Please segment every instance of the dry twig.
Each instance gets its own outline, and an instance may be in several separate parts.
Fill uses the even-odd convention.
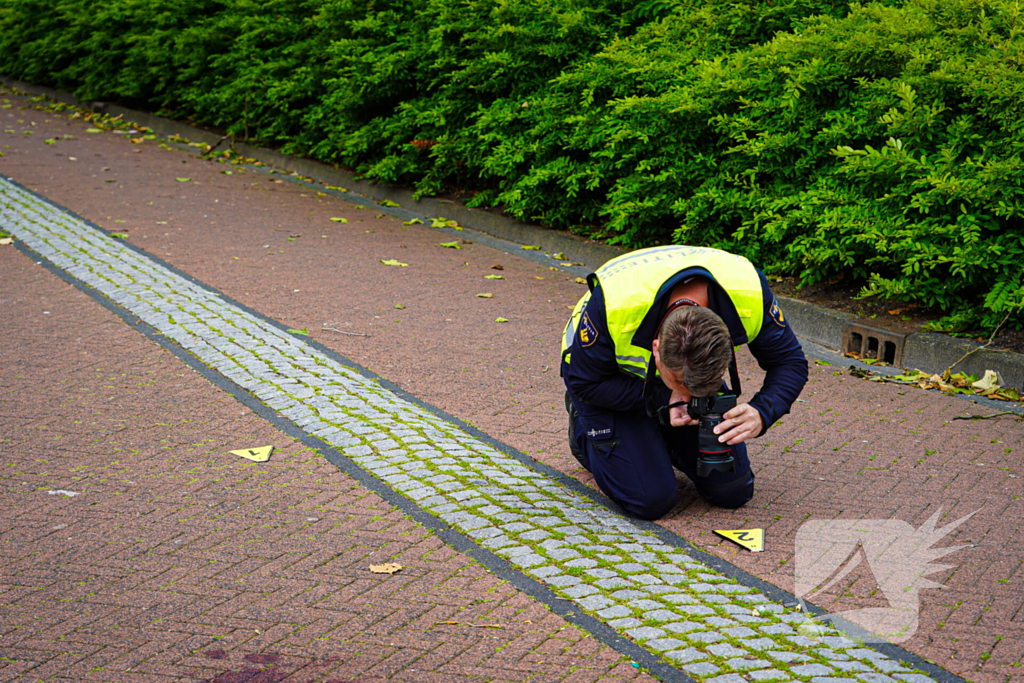
[[[452,620],[444,621],[435,622],[435,625],[454,625],[465,626],[473,628],[481,628],[502,629],[503,626],[496,624],[471,624],[467,623],[465,624]]]
[[[323,329],[334,331],[340,333],[344,335],[355,336],[370,337],[371,335],[364,333],[360,333],[344,331],[333,327],[328,326],[327,324],[323,324]]]
[[[975,348],[969,351],[963,356],[951,365],[947,369],[951,372],[953,368],[972,354],[980,350],[986,349],[987,347],[991,345],[998,331],[1014,311],[1009,311],[1002,321],[996,326],[987,342],[981,346]]]
[[[985,415],[976,414],[965,416],[957,416],[952,419],[957,420],[973,420],[990,419],[1002,416],[1013,415],[1021,419],[1024,419],[1024,417],[1013,411],[1001,411],[993,414]]]

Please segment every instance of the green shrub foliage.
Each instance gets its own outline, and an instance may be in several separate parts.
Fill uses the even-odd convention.
[[[864,294],[912,301],[944,310],[949,326],[995,325],[1009,313],[1018,326],[1024,295],[1023,175],[1024,95],[1022,22],[1018,4],[1000,0],[908,0],[857,5],[835,0],[463,0],[114,0],[102,4],[77,0],[0,0],[0,71],[10,76],[223,127],[237,136],[349,167],[376,181],[413,184],[422,195],[467,190],[475,206],[498,205],[516,217],[635,247],[671,242],[716,246],[745,254],[768,271],[815,282],[840,276],[865,283]]]

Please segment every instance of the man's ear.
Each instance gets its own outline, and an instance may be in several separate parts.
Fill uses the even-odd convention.
[[[660,339],[655,338],[652,342],[652,353],[654,357],[656,367],[660,368],[659,340]]]

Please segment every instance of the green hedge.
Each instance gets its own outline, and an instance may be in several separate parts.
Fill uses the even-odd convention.
[[[994,326],[1009,313],[1015,325],[1024,324],[1022,147],[1024,126],[1024,45],[1019,7],[1004,0],[916,0],[858,5],[835,0],[712,0],[705,4],[666,0],[113,0],[102,4],[77,0],[0,0],[0,72],[17,78],[225,127],[238,136],[347,166],[380,181],[414,184],[422,194],[469,191],[472,205],[499,205],[517,217],[635,247],[674,242],[717,246],[745,254],[773,274],[797,274],[807,283],[838,277],[864,282],[866,294],[905,299],[944,310],[946,327]]]

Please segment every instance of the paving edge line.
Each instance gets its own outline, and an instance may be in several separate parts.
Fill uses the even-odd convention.
[[[62,269],[18,240],[14,244],[21,253],[87,295],[135,329],[180,359],[189,367],[289,436],[322,454],[329,462],[417,522],[430,529],[445,543],[483,565],[497,576],[547,606],[550,610],[625,656],[656,677],[669,682],[696,683],[686,673],[666,663],[650,651],[617,633],[611,626],[585,613],[538,581],[532,578],[390,487],[329,444],[310,434],[231,380],[100,292]],[[305,335],[290,335],[344,366],[375,382],[397,396],[455,425],[467,433],[534,470],[544,474],[575,493],[623,516],[623,511],[608,498],[574,478],[536,460],[439,408],[422,400],[386,379]],[[653,522],[629,517],[630,521],[639,528],[650,532],[662,541],[741,584],[759,592],[772,601],[789,607],[801,604],[807,613],[816,616],[828,615],[825,610],[759,578],[712,554],[694,547],[685,538]],[[928,674],[941,683],[964,683],[968,681],[919,656],[890,643],[865,643],[861,645]],[[289,327],[252,309],[139,247],[127,242],[120,242],[127,248],[216,296],[225,302],[287,333]],[[108,236],[111,232],[1,173],[8,182],[69,216]]]
[[[583,262],[587,267],[561,267],[558,262],[537,252],[519,254],[526,258],[582,276],[625,251],[619,248],[518,221],[503,215],[466,207],[455,201],[428,197],[416,199],[411,189],[366,181],[351,173],[318,161],[289,155],[243,142],[232,141],[233,146],[241,155],[274,167],[313,178],[324,183],[351,186],[359,196],[393,201],[418,208],[417,217],[445,215],[478,233],[477,241],[504,249],[525,244],[541,245],[547,252],[568,254],[569,260]],[[902,360],[905,367],[940,373],[970,352],[970,356],[958,365],[960,370],[981,376],[988,368],[998,371],[1007,385],[1024,390],[1024,354],[980,349],[982,344],[937,333],[918,332],[908,334]],[[111,103],[82,100],[69,93],[0,75],[0,84],[33,95],[111,115],[118,115],[165,135],[177,135],[214,145],[225,137],[185,123]],[[791,325],[798,337],[832,350],[841,350],[845,324],[858,317],[789,297],[779,296]],[[482,236],[496,238],[500,244],[494,244]]]

